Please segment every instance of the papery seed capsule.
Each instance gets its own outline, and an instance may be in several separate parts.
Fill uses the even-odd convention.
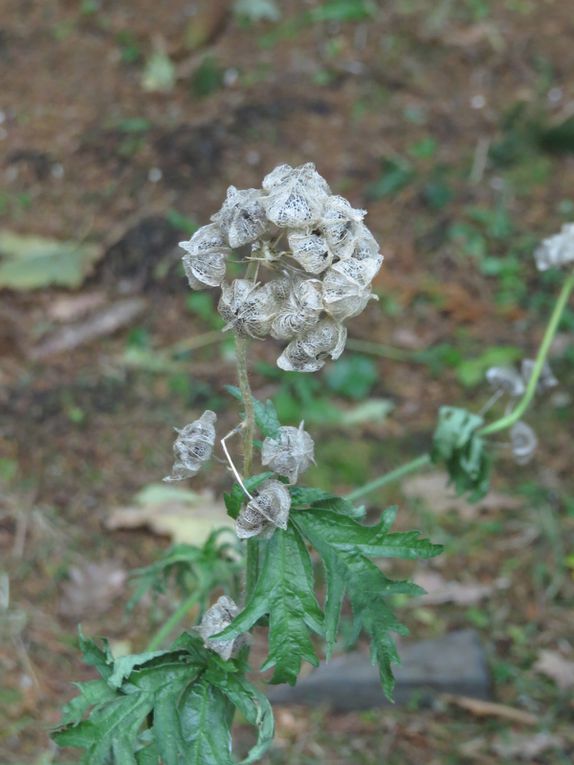
[[[502,367],[492,367],[487,370],[486,374],[486,378],[489,384],[496,389],[501,390],[513,397],[520,397],[525,391],[525,386],[522,376],[512,367],[500,366]]]
[[[263,465],[268,466],[276,473],[287,478],[293,484],[297,482],[300,473],[304,472],[314,461],[314,443],[312,438],[304,429],[304,424],[302,421],[298,429],[289,425],[280,427],[276,436],[267,438],[263,441],[261,455]]]
[[[261,191],[254,189],[238,190],[235,186],[230,186],[227,191],[227,197],[220,211],[212,216],[211,220],[217,223],[226,236],[230,246],[236,248],[253,242],[262,237],[268,232],[270,225],[266,217],[264,208],[261,201],[262,197]]]
[[[557,386],[559,382],[555,376],[548,362],[545,362],[537,382],[536,389],[537,393],[542,393],[547,390]],[[521,368],[522,375],[525,384],[528,384],[535,365],[535,361],[530,359],[525,359],[522,361]]]
[[[325,180],[316,172],[315,167],[312,163],[307,163],[296,168],[286,165],[281,165],[268,174],[263,181],[263,188],[268,194],[262,198],[267,217],[273,223],[282,228],[308,229],[317,223],[320,218],[324,202],[330,190]]]
[[[377,298],[371,292],[367,279],[362,278],[360,270],[356,268],[358,264],[351,260],[336,263],[326,274],[323,280],[323,302],[326,310],[339,322],[358,315],[363,311],[370,300]],[[353,278],[348,272],[356,271],[359,278]],[[337,268],[339,266],[352,266],[342,271]]]
[[[269,538],[277,528],[286,529],[290,510],[291,498],[287,487],[277,480],[271,479],[262,483],[256,494],[240,513],[236,521],[236,533],[241,540],[257,536],[264,538]]]
[[[315,275],[321,273],[327,269],[332,263],[333,257],[324,238],[315,234],[309,234],[302,232],[294,231],[289,234],[288,239],[291,255],[302,267],[307,272]]]
[[[219,228],[214,223],[201,228],[192,236],[190,240],[179,244],[186,252],[182,259],[187,278],[192,289],[201,289],[219,286],[223,280],[226,268],[226,259],[230,252],[224,237]]]
[[[320,280],[310,279],[302,279],[292,278],[290,281],[291,289],[286,300],[279,306],[279,310],[271,324],[271,334],[275,339],[290,340],[306,331],[318,323],[323,308],[322,293],[322,286]]]
[[[534,430],[528,425],[521,421],[517,421],[511,428],[510,433],[512,452],[515,462],[520,465],[527,464],[532,458],[536,450],[538,442]]]
[[[327,318],[321,320],[317,325],[306,332],[298,338],[290,342],[278,359],[277,364],[280,368],[286,371],[315,372],[322,368],[327,358],[335,360],[342,354],[346,342],[347,332],[345,326]]]
[[[562,225],[560,233],[545,239],[534,252],[537,267],[539,271],[544,271],[552,267],[560,267],[574,262],[574,223]]]
[[[354,209],[346,199],[337,195],[332,195],[326,200],[324,206],[319,227],[323,234],[329,247],[335,256],[343,260],[351,257],[358,243],[358,237],[361,230],[359,225],[366,214],[365,210]]]
[[[229,626],[240,611],[238,607],[232,599],[226,596],[222,596],[204,613],[200,625],[194,629],[203,639],[205,647],[213,651],[225,660],[229,660],[245,641],[244,636],[240,636],[231,640],[216,640],[212,638]]]
[[[225,331],[231,329],[240,335],[256,338],[261,338],[269,334],[272,321],[280,308],[269,285],[260,286],[248,280],[242,279],[236,279],[231,284],[223,283],[222,292],[218,307],[219,313],[226,322]]]
[[[162,480],[169,482],[181,480],[192,477],[198,473],[204,463],[211,458],[216,434],[214,427],[217,417],[213,411],[206,410],[201,417],[180,430],[176,429],[178,436],[173,447],[175,459],[171,474]]]

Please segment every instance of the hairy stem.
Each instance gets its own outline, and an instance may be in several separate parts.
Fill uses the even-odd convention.
[[[426,467],[432,462],[429,454],[425,454],[418,457],[388,473],[364,485],[345,495],[346,500],[353,501],[381,488],[394,481],[398,480],[411,473]]]
[[[199,587],[185,599],[167,621],[163,625],[152,638],[146,646],[145,651],[148,652],[158,649],[164,641],[181,621],[186,617],[189,612],[197,603],[201,595],[201,591]]]
[[[574,288],[574,270],[565,280],[553,310],[538,351],[533,369],[524,394],[519,402],[510,413],[482,428],[478,432],[481,436],[489,435],[505,429],[516,423],[524,414],[532,400],[550,348],[555,336],[571,293]]]

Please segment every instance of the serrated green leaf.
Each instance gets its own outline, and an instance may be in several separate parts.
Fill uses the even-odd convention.
[[[262,670],[274,667],[271,683],[295,683],[303,661],[307,661],[316,666],[318,661],[309,632],[313,631],[319,634],[323,633],[323,617],[314,593],[313,571],[309,554],[298,531],[291,524],[286,531],[277,529],[264,548],[257,583],[243,610],[230,626],[218,634],[221,638],[231,639],[249,630],[262,616],[269,615],[269,653]]]
[[[291,501],[292,499],[291,510],[305,509],[312,508],[329,510],[333,512],[341,513],[350,517],[359,519],[363,517],[365,513],[365,509],[363,506],[357,507],[350,501],[320,489],[309,487],[296,487],[290,487]]]
[[[104,680],[97,679],[93,680],[74,684],[79,692],[79,695],[70,700],[63,708],[62,713],[61,725],[77,724],[81,721],[90,707],[104,703],[114,697],[115,693]]]
[[[390,699],[394,683],[391,664],[399,661],[391,633],[406,634],[406,629],[395,617],[386,600],[388,596],[396,593],[419,594],[422,589],[410,582],[390,580],[369,558],[383,557],[424,558],[437,555],[442,548],[419,538],[418,532],[405,532],[391,533],[389,530],[395,518],[396,510],[392,508],[385,512],[380,522],[372,526],[363,526],[347,516],[315,509],[292,514],[293,522],[322,558],[327,574],[327,596],[325,606],[326,637],[328,652],[332,651],[336,638],[343,596],[347,591],[353,610],[354,618],[370,636],[372,654],[379,667],[381,681],[386,694]]]

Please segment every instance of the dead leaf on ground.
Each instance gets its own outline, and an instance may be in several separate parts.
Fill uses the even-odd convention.
[[[510,732],[497,736],[492,743],[492,750],[499,756],[505,758],[517,758],[531,762],[532,760],[550,749],[555,750],[563,746],[563,739],[556,735],[551,734],[547,732],[540,732],[533,735],[513,733],[511,730]]]
[[[421,571],[414,575],[414,582],[424,588],[428,593],[409,602],[414,605],[438,605],[448,603],[467,606],[474,605],[490,595],[497,589],[507,588],[509,584],[508,579],[498,579],[495,583],[488,585],[483,585],[476,582],[465,583],[457,581],[448,581],[439,574],[432,571]]]
[[[62,327],[42,340],[30,350],[29,357],[34,360],[40,360],[60,353],[67,352],[101,337],[112,334],[130,323],[145,310],[147,303],[143,298],[128,298],[113,303],[81,321]]]
[[[224,527],[232,528],[232,522],[222,501],[216,500],[213,493],[209,491],[199,493],[164,484],[151,484],[136,495],[132,506],[118,508],[112,511],[105,523],[106,528],[111,530],[147,527],[156,534],[169,536],[174,543],[186,543],[201,546],[213,530]]]
[[[559,653],[555,651],[545,649],[539,652],[539,656],[534,666],[535,670],[553,680],[559,688],[563,690],[574,687],[574,661],[566,659]]]
[[[0,233],[0,288],[4,287],[20,291],[34,290],[51,286],[60,286],[72,288],[78,288],[92,269],[95,263],[103,254],[103,248],[101,244],[82,242],[61,241],[35,236],[23,235],[3,229]]]
[[[73,295],[64,295],[51,300],[46,309],[47,316],[51,319],[62,322],[71,321],[78,319],[95,309],[100,307],[104,303],[106,298],[104,292],[82,292],[81,294]]]
[[[59,607],[60,613],[64,616],[75,619],[100,615],[108,609],[116,598],[122,594],[127,578],[127,572],[114,561],[106,561],[102,563],[88,563],[83,566],[71,566],[68,572],[69,580],[62,584],[62,595]]]
[[[495,717],[526,725],[536,725],[540,722],[538,717],[519,709],[498,703],[485,701],[475,698],[450,694],[442,694],[441,698],[446,702],[459,707],[479,717]]]
[[[419,475],[406,480],[402,484],[403,494],[409,499],[416,499],[423,500],[428,508],[437,513],[445,512],[452,509],[460,513],[463,518],[472,519],[484,512],[520,509],[523,503],[519,498],[496,492],[491,492],[479,502],[471,503],[461,497],[457,497],[453,489],[447,485],[447,474],[438,471]]]

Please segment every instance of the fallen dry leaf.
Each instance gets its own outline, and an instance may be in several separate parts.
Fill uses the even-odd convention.
[[[30,350],[29,357],[34,360],[40,360],[47,357],[72,350],[95,339],[112,334],[130,323],[146,309],[146,301],[140,298],[130,298],[114,302],[79,322],[62,327],[51,334]]]
[[[134,505],[113,510],[105,522],[105,527],[111,530],[147,527],[156,534],[169,536],[174,543],[186,543],[198,546],[203,544],[211,532],[218,528],[227,527],[232,528],[232,522],[222,501],[216,500],[213,493],[209,491],[198,493],[165,484],[151,484],[134,496]]]
[[[127,577],[126,571],[113,561],[106,561],[102,563],[88,563],[81,567],[73,566],[68,570],[69,580],[63,583],[59,610],[62,615],[71,618],[78,619],[88,616],[96,616],[104,613],[118,596],[122,594]]]
[[[76,295],[67,295],[58,297],[51,301],[47,307],[47,314],[49,318],[62,322],[76,320],[102,305],[106,299],[104,292],[84,292]]]
[[[545,649],[540,651],[538,659],[534,665],[534,669],[540,673],[545,675],[554,681],[559,688],[563,690],[574,687],[574,661],[566,659],[559,653],[555,651]]]
[[[442,694],[441,697],[444,701],[459,707],[479,717],[497,717],[521,724],[530,725],[537,725],[539,721],[538,717],[519,709],[498,703],[486,701],[466,696],[459,696],[451,694]]]
[[[495,492],[491,492],[479,502],[471,503],[461,497],[457,497],[452,487],[447,486],[447,474],[440,472],[430,472],[405,480],[402,485],[402,492],[407,498],[423,500],[428,507],[437,514],[451,510],[459,512],[463,518],[472,519],[481,513],[491,511],[513,510],[522,507],[522,501],[518,498]]]

